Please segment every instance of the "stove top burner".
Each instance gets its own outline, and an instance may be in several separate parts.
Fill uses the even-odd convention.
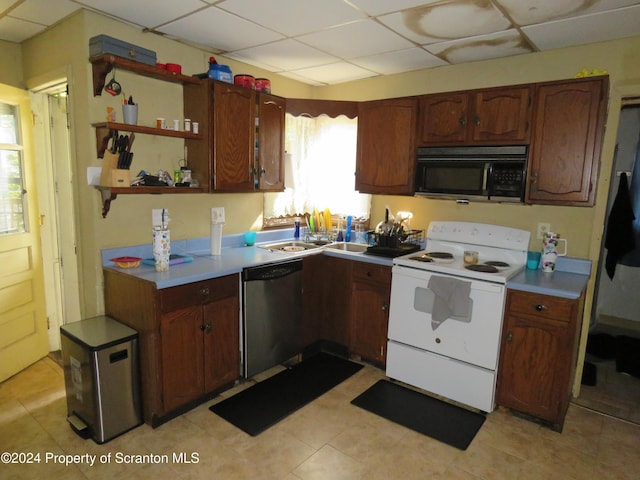
[[[453,254],[446,252],[428,252],[424,255],[434,259],[440,259],[444,260],[453,259]]]
[[[463,268],[473,271],[481,272],[486,273],[496,273],[500,270],[494,266],[487,264],[470,264],[472,265],[467,265]]]
[[[433,260],[430,256],[423,254],[423,255],[409,257],[411,260],[415,260],[421,262],[425,262],[425,263],[429,262],[433,262]]]
[[[502,261],[487,261],[483,263],[486,265],[487,265],[500,268],[506,268],[510,267],[510,264],[507,263]]]

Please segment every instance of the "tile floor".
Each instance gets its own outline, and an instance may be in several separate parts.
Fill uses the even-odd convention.
[[[491,413],[468,449],[461,451],[396,425],[351,405],[351,400],[384,375],[381,370],[368,366],[323,396],[257,437],[251,437],[208,411],[209,402],[155,429],[143,425],[103,445],[78,438],[67,425],[63,372],[51,358],[45,358],[0,385],[0,452],[40,455],[41,463],[0,465],[0,479],[123,479],[128,478],[162,480],[213,479],[278,479],[282,480],[355,479],[511,480],[600,478],[604,480],[640,479],[640,427],[572,405],[569,410],[563,433],[557,433],[501,410]],[[143,464],[123,460],[129,455],[168,455],[169,463]],[[53,461],[64,455],[96,456],[96,464],[79,463],[66,466]],[[189,458],[197,453],[198,463],[176,463],[171,457],[182,452]]]

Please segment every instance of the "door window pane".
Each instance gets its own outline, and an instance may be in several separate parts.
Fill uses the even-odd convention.
[[[22,153],[18,128],[19,122],[17,107],[0,102],[0,235],[5,234],[26,232],[26,209],[23,182]]]

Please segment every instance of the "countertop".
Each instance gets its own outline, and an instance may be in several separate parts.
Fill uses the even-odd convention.
[[[588,260],[568,257],[559,257],[557,262],[555,271],[547,273],[540,270],[533,270],[525,269],[507,282],[506,288],[572,299],[578,299],[587,286],[591,270],[592,261]]]
[[[109,259],[121,256],[136,256],[144,259],[152,257],[151,244],[102,250],[102,263],[104,268],[122,272],[153,283],[161,289],[239,273],[245,268],[262,265],[291,261],[309,255],[319,254],[383,265],[392,266],[394,259],[367,254],[323,248],[298,253],[272,252],[259,246],[262,244],[293,239],[293,229],[281,229],[271,231],[257,232],[256,246],[245,246],[243,234],[223,236],[221,255],[217,256],[210,255],[210,241],[208,237],[175,241],[171,243],[171,252],[193,257],[193,261],[171,266],[167,272],[156,272],[155,267],[143,264],[139,267],[125,269],[117,267]],[[525,269],[506,283],[507,288],[573,299],[579,298],[587,285],[591,271],[591,260],[559,256],[555,271],[550,273]]]
[[[245,246],[243,234],[223,236],[221,255],[217,256],[210,255],[210,242],[209,237],[175,241],[171,241],[171,253],[193,256],[193,261],[170,266],[168,272],[156,272],[154,266],[142,264],[135,268],[117,268],[110,259],[122,256],[131,256],[143,258],[153,258],[151,244],[101,250],[103,268],[121,272],[154,283],[160,289],[186,284],[239,273],[245,268],[262,265],[291,261],[309,255],[321,254],[378,264],[392,266],[392,259],[367,254],[320,248],[300,253],[273,252],[260,247],[259,245],[276,241],[293,240],[293,229],[283,229],[257,233],[256,246]]]

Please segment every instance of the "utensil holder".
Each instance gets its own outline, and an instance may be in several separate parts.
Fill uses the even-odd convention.
[[[130,105],[132,104],[122,104],[123,112],[123,122],[126,124],[137,125],[138,121],[138,105],[136,104]]]

